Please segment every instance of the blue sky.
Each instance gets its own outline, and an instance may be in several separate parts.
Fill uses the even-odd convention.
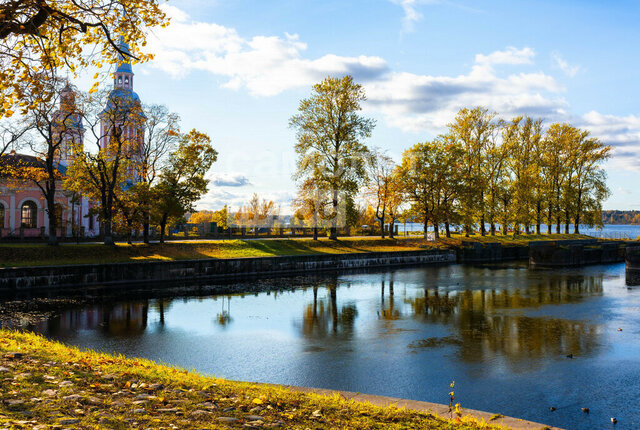
[[[144,102],[164,104],[181,115],[184,129],[196,128],[211,135],[220,154],[209,175],[212,180],[209,192],[199,204],[200,209],[220,208],[225,202],[236,208],[254,192],[279,202],[285,214],[296,187],[290,177],[295,169],[294,132],[288,128],[288,118],[296,112],[300,100],[310,94],[312,84],[326,76],[350,73],[364,86],[369,98],[362,113],[378,121],[369,145],[384,148],[398,161],[404,148],[438,135],[460,107],[485,105],[507,118],[520,113],[555,121],[566,121],[587,129],[616,150],[607,167],[612,195],[605,205],[606,209],[640,209],[640,188],[633,186],[640,178],[640,114],[635,94],[639,94],[637,42],[640,38],[640,4],[636,1],[536,1],[340,0],[309,1],[295,0],[170,0],[166,7],[173,20],[168,29],[154,31],[148,47],[157,55],[153,62],[135,66],[136,90]]]

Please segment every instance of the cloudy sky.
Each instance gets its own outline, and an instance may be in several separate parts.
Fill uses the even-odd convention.
[[[212,135],[220,157],[210,172],[211,190],[200,203],[200,209],[219,208],[226,203],[235,208],[254,192],[280,202],[285,213],[296,189],[291,177],[295,168],[294,131],[288,128],[288,118],[296,112],[300,99],[309,96],[312,85],[328,75],[352,74],[365,88],[368,99],[362,113],[378,121],[369,145],[383,147],[398,161],[404,149],[441,133],[459,108],[484,105],[506,118],[522,114],[545,118],[546,123],[563,120],[585,128],[616,149],[607,167],[612,195],[604,207],[608,209],[640,209],[640,148],[639,65],[637,42],[640,38],[640,4],[636,1],[556,0],[552,1],[392,0],[170,0],[165,7],[173,22],[167,29],[154,31],[148,47],[157,55],[151,63],[135,66],[136,90],[145,103],[162,103],[181,115],[184,129],[196,128]]]

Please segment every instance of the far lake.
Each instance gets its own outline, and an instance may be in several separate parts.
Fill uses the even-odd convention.
[[[529,270],[524,263],[478,267],[459,265],[399,269],[385,271],[260,281],[271,291],[248,295],[193,297],[174,299],[139,299],[65,309],[55,312],[48,320],[28,328],[71,345],[134,356],[143,357],[230,379],[330,388],[442,403],[448,403],[449,384],[455,379],[456,400],[465,407],[500,413],[571,429],[612,428],[610,416],[619,419],[615,429],[640,429],[640,289],[626,288],[623,264],[560,270]],[[590,407],[590,414],[582,413],[581,407]]]
[[[600,238],[613,239],[634,239],[634,240],[640,236],[640,225],[605,224],[602,229],[581,225],[579,230],[581,234],[585,234]],[[402,224],[402,223],[398,225],[399,233],[403,234],[404,230],[414,232],[423,231],[423,224],[415,223],[410,223]],[[542,232],[546,234],[547,228],[545,224],[542,228]],[[574,233],[573,225],[570,225],[570,233]],[[564,224],[561,227],[561,232],[564,232]],[[433,231],[433,227],[429,227],[429,231]],[[553,226],[553,231],[555,234],[555,226]],[[489,225],[487,223],[487,230],[489,229]]]

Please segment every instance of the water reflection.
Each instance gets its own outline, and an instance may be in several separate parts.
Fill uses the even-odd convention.
[[[26,327],[31,330],[48,335],[59,337],[71,336],[79,331],[94,330],[110,336],[127,337],[136,337],[142,335],[147,328],[149,308],[149,300],[139,302],[98,305],[84,308],[64,311],[46,320]]]
[[[601,390],[626,390],[629,399],[640,392],[640,349],[639,316],[640,291],[624,286],[624,266],[545,271],[530,271],[519,265],[481,267],[449,266],[407,269],[263,281],[274,289],[256,294],[132,299],[100,297],[104,302],[59,309],[49,318],[35,325],[20,326],[78,346],[145,357],[234,379],[324,387],[440,402],[445,401],[449,383],[455,379],[465,406],[515,415],[563,427],[600,428],[596,423],[574,421],[591,419],[620,403],[596,395]],[[585,404],[589,401],[592,412],[588,417],[559,414],[562,405]],[[554,416],[548,416],[548,403],[559,407]]]
[[[469,362],[482,362],[502,356],[515,363],[526,360],[569,354],[584,356],[593,354],[600,344],[601,329],[589,321],[519,314],[519,310],[575,303],[587,297],[603,295],[603,276],[552,275],[537,279],[519,279],[519,287],[461,289],[435,286],[421,289],[408,289],[404,285],[400,299],[396,295],[394,273],[379,280],[379,300],[375,310],[377,318],[383,322],[386,334],[404,320],[411,319],[428,326],[445,326],[449,332],[442,340],[430,337],[406,342],[414,350],[454,345],[461,360]],[[57,337],[67,337],[84,330],[95,330],[109,336],[134,337],[144,335],[151,310],[156,316],[155,330],[164,330],[173,299],[159,299],[113,304],[106,304],[67,310],[29,329]],[[312,292],[310,300],[302,303],[302,316],[299,324],[294,321],[303,338],[316,342],[325,339],[351,339],[355,334],[355,322],[364,303],[349,299],[341,304],[338,296],[349,288],[334,275],[303,289]],[[231,307],[232,295],[215,297],[221,302],[212,320],[213,324],[226,329],[234,324]]]
[[[312,302],[305,305],[303,310],[302,321],[302,333],[305,338],[316,340],[322,339],[330,337],[348,338],[352,336],[357,315],[357,309],[355,303],[349,303],[345,304],[340,308],[338,307],[337,290],[338,290],[337,279],[325,283],[322,287],[317,285],[312,286],[313,299]],[[326,292],[326,296],[318,298],[320,288]]]

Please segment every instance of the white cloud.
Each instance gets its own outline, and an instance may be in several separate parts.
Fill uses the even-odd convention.
[[[574,77],[580,70],[580,66],[576,65],[571,65],[562,57],[560,53],[554,51],[551,55],[555,66],[562,71],[569,77]]]
[[[631,170],[640,171],[640,116],[633,115],[623,116],[607,115],[599,113],[595,111],[591,111],[576,120],[577,125],[589,130],[593,136],[598,138],[605,144],[613,146],[613,157],[611,161],[612,166]]]
[[[479,54],[475,55],[475,63],[479,66],[489,67],[495,65],[503,65],[501,64],[514,65],[531,64],[535,54],[531,48],[527,47],[520,49],[513,47],[509,47],[503,51],[495,51],[487,55]]]
[[[504,51],[497,51],[487,55],[479,54],[475,56],[475,63],[468,74],[453,77],[422,75],[398,72],[390,73],[383,78],[372,81],[365,84],[368,99],[367,107],[382,112],[390,123],[407,131],[441,131],[453,118],[458,110],[464,107],[483,105],[507,117],[514,115],[526,114],[547,117],[556,117],[564,113],[567,103],[560,95],[565,90],[554,78],[541,72],[520,73],[503,76],[497,73],[494,66],[506,64],[511,65],[531,64],[535,54],[532,49],[526,47],[521,49],[509,48]]]
[[[214,173],[208,178],[211,179],[211,184],[215,186],[236,187],[240,187],[248,185],[252,185],[251,184],[250,180],[245,176],[241,174],[219,173]]]
[[[251,94],[258,96],[272,96],[292,88],[309,86],[330,75],[341,75],[350,74],[360,81],[365,81],[379,76],[387,71],[387,64],[382,58],[369,56],[346,57],[329,54],[315,59],[302,58],[307,47],[305,43],[300,42],[297,35],[286,34],[282,37],[274,36],[258,36],[248,39],[239,36],[236,30],[215,24],[190,21],[188,16],[174,7],[164,6],[165,10],[172,18],[172,24],[154,37],[149,38],[149,50],[156,53],[155,58],[151,65],[177,77],[182,77],[194,70],[206,71],[216,75],[228,77],[223,87],[234,89],[247,88]]]
[[[417,9],[418,4],[420,0],[391,0],[393,3],[402,7],[404,13],[403,22],[403,31],[408,32],[413,31],[415,23],[421,20],[424,16]]]
[[[547,121],[569,121],[588,129],[604,142],[615,147],[615,158],[629,167],[640,168],[640,138],[640,116],[631,115],[623,117],[590,112],[581,117],[571,116],[568,103],[563,96],[565,89],[554,77],[540,70],[533,70],[535,53],[531,47],[510,47],[492,52],[477,54],[468,72],[457,76],[439,76],[390,70],[385,59],[375,56],[342,56],[327,54],[317,58],[304,57],[307,46],[297,35],[241,37],[235,29],[215,24],[195,21],[178,8],[164,5],[164,9],[172,18],[172,25],[150,38],[150,50],[157,53],[152,65],[176,77],[182,77],[197,69],[228,78],[221,85],[237,90],[244,89],[257,96],[273,96],[290,89],[308,87],[329,75],[351,74],[364,85],[368,99],[364,108],[370,111],[380,112],[390,124],[406,131],[439,133],[451,121],[460,108],[483,105],[507,118],[514,115],[529,115],[543,118]],[[408,22],[418,22],[422,16],[416,9],[420,3],[437,2],[426,0],[390,0],[403,7]],[[571,76],[580,70],[579,66],[570,65],[556,52],[551,55],[558,69]],[[248,195],[225,195],[218,192],[205,197],[211,201],[222,202],[225,198],[242,204]]]

